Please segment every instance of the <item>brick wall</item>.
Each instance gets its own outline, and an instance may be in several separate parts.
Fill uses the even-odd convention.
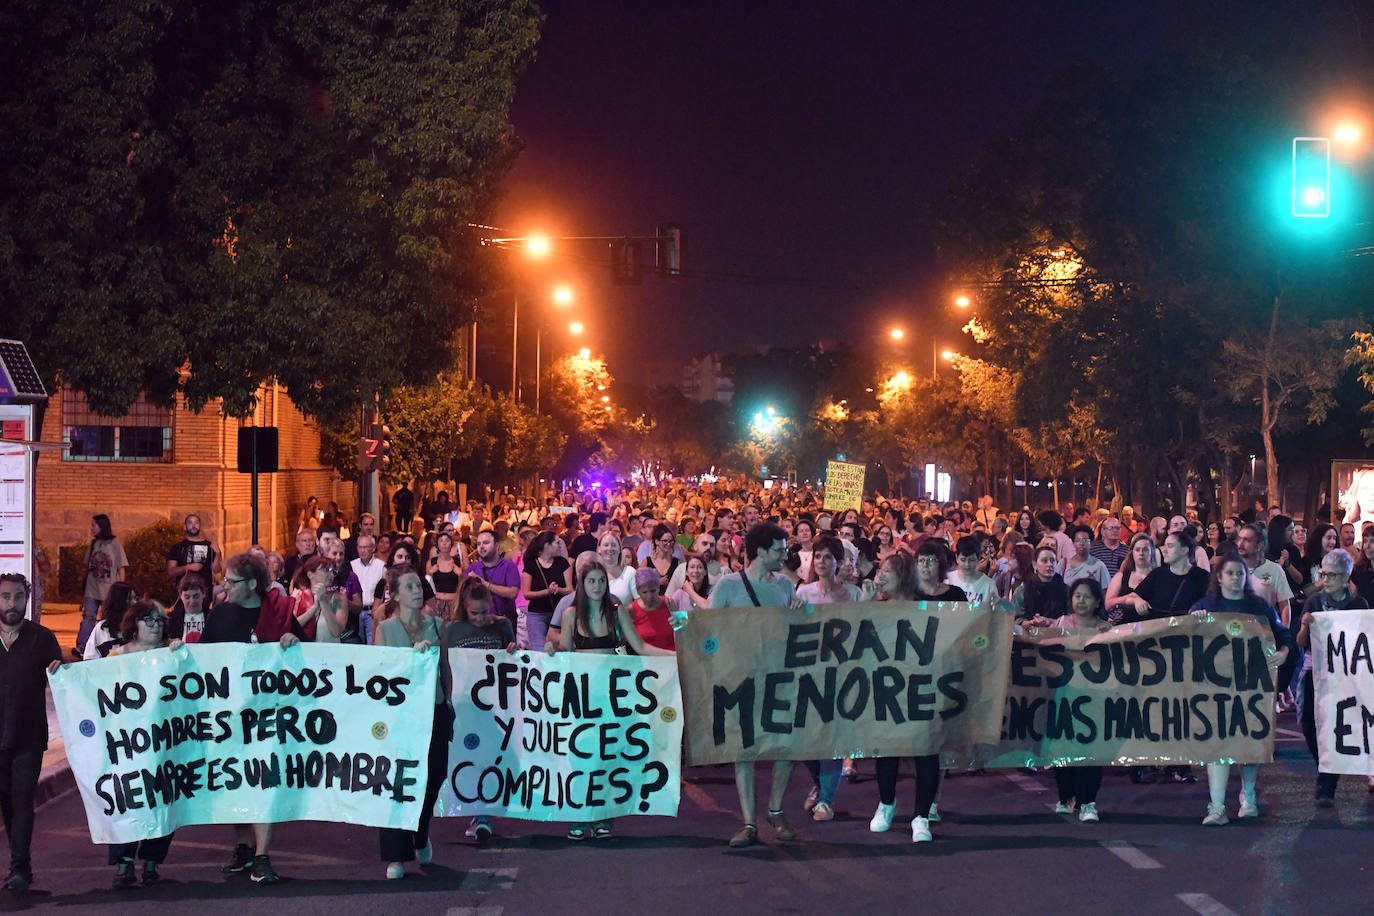
[[[336,500],[347,517],[355,515],[356,488],[318,460],[319,432],[296,408],[284,391],[265,385],[252,423],[222,419],[217,401],[196,415],[179,399],[172,417],[172,462],[64,462],[61,451],[44,452],[36,476],[36,536],[55,560],[58,546],[83,542],[88,538],[91,515],[102,512],[109,514],[116,535],[125,535],[162,517],[179,521],[191,511],[200,515],[205,530],[230,554],[247,547],[251,540],[251,476],[236,472],[237,428],[241,425],[276,425],[279,429],[279,473],[259,476],[259,540],[267,549],[291,548],[300,513],[307,497],[315,494],[323,505]],[[60,391],[52,397],[44,417],[42,441],[61,442],[64,428]]]

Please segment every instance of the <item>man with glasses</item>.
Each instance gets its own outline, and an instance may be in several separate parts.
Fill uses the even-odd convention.
[[[270,576],[265,565],[251,554],[238,554],[227,561],[223,584],[225,595],[223,603],[216,605],[208,618],[200,642],[205,643],[257,643],[278,642],[283,649],[296,645],[304,634],[291,609],[290,600],[275,601],[269,592]],[[276,883],[279,879],[270,862],[269,853],[272,824],[236,825],[237,843],[231,859],[221,870],[226,874],[248,870],[253,883]]]
[[[1113,516],[1109,516],[1102,521],[1099,530],[1099,539],[1091,545],[1089,553],[1106,567],[1109,579],[1116,575],[1129,552],[1129,548],[1122,540],[1123,527],[1121,521]]]
[[[711,588],[710,608],[791,607],[796,600],[792,582],[776,573],[782,569],[787,550],[786,537],[781,528],[771,523],[760,523],[746,533],[744,546],[748,564],[746,570],[725,575]],[[753,761],[736,762],[736,785],[744,824],[729,840],[730,847],[746,847],[759,842],[755,818],[755,774]],[[793,761],[774,761],[767,822],[774,828],[779,841],[796,840],[797,834],[788,823],[783,807],[784,796],[793,768]]]
[[[31,591],[26,577],[16,573],[0,574],[0,808],[10,851],[10,870],[3,886],[5,890],[17,894],[25,893],[33,883],[30,851],[34,822],[35,796],[44,753],[49,739],[46,709],[47,674],[60,667],[62,653],[56,636],[48,629],[24,618]]]
[[[1367,609],[1369,605],[1365,598],[1353,593],[1349,586],[1353,563],[1346,551],[1336,548],[1323,557],[1320,566],[1320,590],[1309,596],[1303,606],[1296,642],[1304,654],[1298,674],[1300,684],[1298,714],[1304,736],[1313,759],[1319,763],[1318,747],[1316,737],[1310,628],[1315,614],[1356,609]],[[1334,807],[1339,774],[1318,772],[1314,796],[1316,806],[1326,808]],[[1374,792],[1374,776],[1369,784]]]

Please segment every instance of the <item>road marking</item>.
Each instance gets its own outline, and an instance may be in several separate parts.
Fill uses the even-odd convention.
[[[1026,792],[1041,792],[1048,791],[1048,789],[1035,780],[1022,773],[1013,771],[1004,773],[1005,778]]]
[[[483,907],[450,907],[445,912],[445,916],[502,916],[503,911],[503,907],[497,906],[487,906]]]
[[[1100,844],[1110,852],[1132,867],[1139,870],[1162,869],[1163,865],[1139,849],[1122,840],[1101,840]]]
[[[518,868],[477,868],[467,870],[457,892],[485,893],[495,890],[508,890],[517,878]]]
[[[1181,893],[1176,895],[1178,899],[1201,916],[1239,916],[1235,912],[1205,893]]]

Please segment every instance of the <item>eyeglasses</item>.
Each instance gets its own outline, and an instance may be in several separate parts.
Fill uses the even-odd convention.
[[[244,578],[228,576],[225,576],[223,580],[224,584],[239,583],[250,581],[248,578]]]
[[[155,615],[150,615],[140,618],[141,622],[149,626],[163,626],[166,622],[166,617]]]

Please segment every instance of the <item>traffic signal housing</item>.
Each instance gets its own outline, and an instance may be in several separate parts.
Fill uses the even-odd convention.
[[[357,464],[357,469],[364,472],[388,470],[391,462],[391,437],[389,427],[381,424],[369,424],[364,435],[360,437]]]
[[[656,267],[664,276],[673,277],[680,277],[682,272],[681,256],[682,252],[682,231],[677,225],[659,226],[656,233],[657,242],[656,247]]]
[[[1330,214],[1330,139],[1317,137],[1298,137],[1293,139],[1292,160],[1292,216],[1299,218],[1327,218]]]

